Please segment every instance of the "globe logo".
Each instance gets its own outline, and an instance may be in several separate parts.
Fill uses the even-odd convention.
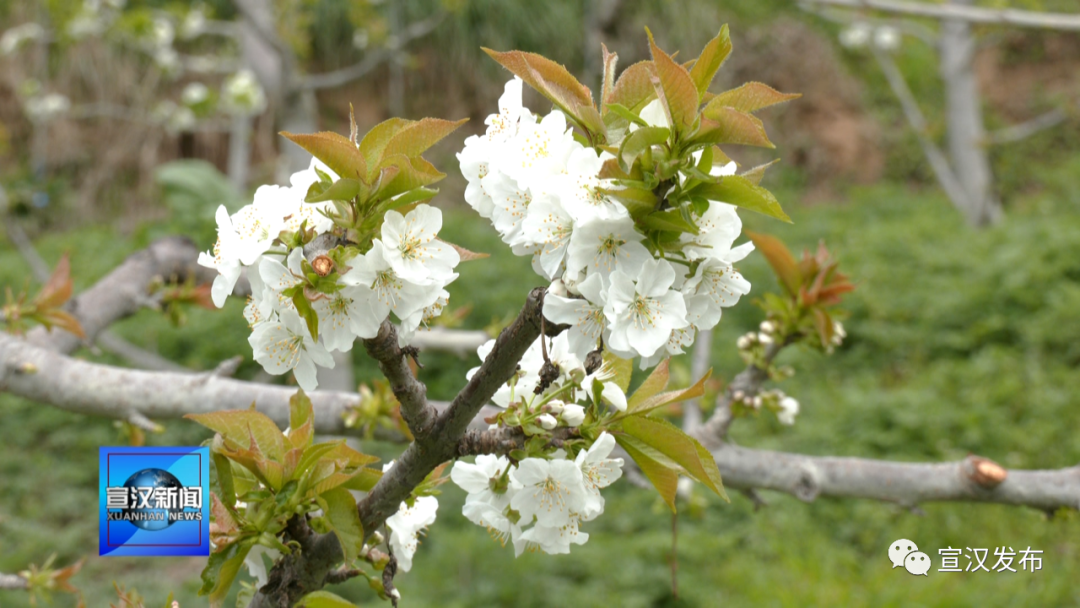
[[[124,518],[132,524],[142,529],[150,531],[162,530],[172,525],[183,510],[174,500],[172,508],[151,508],[145,503],[138,503],[140,508],[128,508],[123,510]],[[124,488],[137,488],[144,492],[149,489],[166,488],[176,488],[176,492],[180,491],[182,485],[177,478],[167,471],[156,468],[148,468],[137,472],[130,476],[124,484]]]

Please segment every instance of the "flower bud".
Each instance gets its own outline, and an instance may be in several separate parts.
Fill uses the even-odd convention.
[[[554,279],[546,290],[548,294],[564,297],[568,296],[568,292],[565,285],[561,279]]]
[[[759,395],[753,397],[752,401],[752,405],[754,409],[759,409],[762,407],[763,401],[762,397]]]
[[[761,323],[759,327],[762,332],[766,334],[770,334],[774,333],[775,329],[776,329],[774,323],[770,321],[766,320]]]
[[[313,270],[321,277],[326,277],[334,270],[334,263],[331,258],[325,255],[318,255],[311,263]]]
[[[741,390],[737,390],[732,394],[732,399],[735,401],[741,401],[745,398],[745,393]]]
[[[563,412],[565,404],[562,400],[550,400],[544,407],[544,411],[552,414],[557,415]]]
[[[561,416],[566,425],[570,427],[576,427],[582,424],[585,418],[585,412],[584,407],[576,404],[567,404],[563,409]]]
[[[799,404],[797,400],[789,396],[785,396],[779,400],[780,411],[777,414],[778,419],[782,424],[789,425],[793,425],[796,415],[799,411]]]
[[[758,341],[766,345],[772,344],[774,341],[771,335],[764,333],[760,333],[757,337]]]
[[[745,335],[739,337],[737,341],[737,347],[741,350],[746,350],[750,348],[752,344],[751,340]]]
[[[540,426],[546,430],[550,430],[554,429],[558,425],[557,421],[555,417],[549,414],[542,414],[537,418],[537,422],[541,425]]]

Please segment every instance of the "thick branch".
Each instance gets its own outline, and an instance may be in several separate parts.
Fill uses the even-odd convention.
[[[7,590],[24,590],[29,588],[27,579],[19,575],[0,573],[0,589]]]
[[[767,367],[786,345],[774,343],[767,347],[764,356],[765,367],[750,365],[735,377],[724,392],[718,396],[715,410],[706,423],[702,426],[688,432],[695,436],[706,446],[716,445],[725,439],[729,428],[734,419],[732,405],[736,393],[751,397],[757,394],[768,377]]]
[[[384,320],[377,336],[364,342],[368,354],[379,363],[380,369],[389,381],[391,389],[401,405],[401,413],[414,437],[419,439],[427,436],[435,423],[437,412],[426,400],[426,386],[415,378],[407,362],[408,352],[399,347],[397,334],[393,324],[388,320]]]
[[[79,320],[90,341],[112,323],[135,313],[149,302],[148,288],[156,279],[182,281],[192,276],[200,283],[214,280],[215,271],[196,265],[198,251],[188,238],[168,237],[156,241],[146,248],[131,255],[117,268],[72,301],[68,308]],[[73,352],[80,344],[79,338],[64,331],[49,332],[41,327],[28,332],[28,340],[38,346],[64,353]]]
[[[1080,467],[1052,470],[1010,470],[998,486],[980,476],[979,465],[988,461],[971,456],[960,462],[933,464],[888,462],[861,458],[808,456],[752,449],[726,444],[712,452],[726,487],[738,489],[766,489],[785,492],[805,501],[811,501],[820,496],[875,499],[910,506],[926,502],[945,501],[983,502],[1027,506],[1049,511],[1062,507],[1080,509]]]
[[[974,23],[1073,31],[1080,30],[1080,15],[1063,13],[1039,12],[1010,9],[994,9],[970,6],[960,6],[949,4],[937,4],[899,0],[802,0],[803,2],[852,8],[878,10],[891,13],[940,19],[960,20]]]
[[[284,428],[289,420],[288,400],[296,392],[294,388],[233,380],[211,371],[199,374],[143,371],[120,368],[83,361],[41,348],[9,335],[0,333],[0,390],[42,403],[50,404],[72,412],[129,420],[136,414],[153,419],[175,419],[189,413],[201,413],[232,409],[246,409],[252,404]],[[355,432],[345,427],[342,415],[362,402],[356,393],[317,391],[310,395],[314,405],[316,432],[324,434],[349,434]]]

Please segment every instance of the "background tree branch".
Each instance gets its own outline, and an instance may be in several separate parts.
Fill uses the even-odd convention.
[[[912,16],[967,21],[973,23],[1074,31],[1080,30],[1080,15],[1074,14],[1030,11],[1014,9],[1000,9],[898,0],[801,0],[808,4],[830,5],[856,9],[867,9]]]

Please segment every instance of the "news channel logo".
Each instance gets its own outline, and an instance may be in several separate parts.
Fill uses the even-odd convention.
[[[210,552],[209,533],[210,513],[209,478],[209,450],[205,447],[101,447],[99,453],[99,556],[208,556]]]

